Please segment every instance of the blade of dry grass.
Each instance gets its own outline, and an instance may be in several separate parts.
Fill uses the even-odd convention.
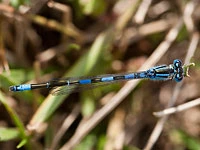
[[[4,41],[3,37],[4,38],[2,30],[3,30],[3,21],[1,17],[0,18],[0,75],[2,73],[4,69],[5,69],[5,70],[8,74],[9,76],[10,72],[10,71],[8,63],[6,58],[6,54],[4,46],[4,44],[3,39]]]
[[[165,109],[162,111],[152,113],[157,117],[162,117],[164,116],[173,114],[179,112],[189,109],[193,107],[195,107],[199,105],[200,105],[200,98],[193,100],[189,102],[179,105],[175,107],[167,108],[169,109]]]
[[[66,131],[74,121],[77,117],[80,112],[80,106],[78,105],[76,105],[73,109],[71,113],[71,115],[70,113],[64,121],[62,125],[58,131],[57,132],[55,136],[54,137],[52,144],[50,148],[52,150],[56,149],[56,147],[57,147],[60,140],[63,136]]]
[[[174,24],[178,21],[178,18],[176,17],[172,17],[174,18],[166,19],[161,19],[157,21],[152,22],[145,24],[142,25],[137,28],[136,27],[132,27],[125,29],[124,35],[122,36],[120,44],[120,47],[124,47],[122,48],[125,49],[131,44],[134,43],[147,36],[150,35],[162,32],[167,31],[172,28]]]
[[[139,7],[139,8],[135,16],[134,17],[134,21],[138,24],[142,24],[143,23],[148,10],[152,2],[152,0],[143,0]]]
[[[129,8],[127,8],[127,10],[120,16],[115,24],[116,31],[121,32],[125,27],[130,20],[133,15],[133,14],[135,11],[137,7],[137,4],[139,0],[135,0],[137,1],[133,1],[133,3],[131,4]]]

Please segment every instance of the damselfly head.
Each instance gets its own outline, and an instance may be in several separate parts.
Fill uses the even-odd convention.
[[[181,60],[177,59],[176,58],[173,62],[173,67],[175,72],[176,72],[174,76],[174,80],[177,82],[180,82],[183,78],[184,77],[190,77],[188,73],[189,71],[189,69],[190,67],[195,65],[196,64],[192,63],[185,65],[182,66],[182,64]]]

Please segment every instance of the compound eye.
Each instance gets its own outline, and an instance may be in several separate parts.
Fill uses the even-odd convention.
[[[182,66],[182,64],[181,60],[177,59],[176,58],[173,62],[175,68],[178,68]]]
[[[176,74],[174,78],[174,79],[176,82],[180,82],[183,78],[184,77],[180,74]]]

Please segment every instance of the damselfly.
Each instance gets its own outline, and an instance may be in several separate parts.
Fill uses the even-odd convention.
[[[182,62],[178,59],[174,59],[173,64],[167,65],[162,65],[153,67],[145,71],[119,74],[112,74],[104,75],[89,77],[68,77],[70,78],[52,80],[48,82],[44,83],[34,84],[25,84],[10,86],[9,90],[14,92],[45,88],[50,89],[55,88],[52,92],[53,95],[65,94],[66,93],[81,91],[83,90],[97,87],[101,85],[109,84],[114,83],[118,81],[130,80],[135,79],[146,79],[163,81],[170,80],[175,80],[176,82],[180,82],[183,78],[184,77],[188,77],[188,71],[190,66],[194,66],[194,62],[187,65],[182,65]]]

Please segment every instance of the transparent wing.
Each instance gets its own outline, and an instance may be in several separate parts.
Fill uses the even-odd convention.
[[[55,96],[60,95],[68,94],[78,92],[92,89],[96,88],[100,86],[104,86],[109,85],[114,83],[118,83],[116,81],[115,82],[99,83],[91,84],[79,85],[75,85],[65,86],[53,88],[50,93]]]

